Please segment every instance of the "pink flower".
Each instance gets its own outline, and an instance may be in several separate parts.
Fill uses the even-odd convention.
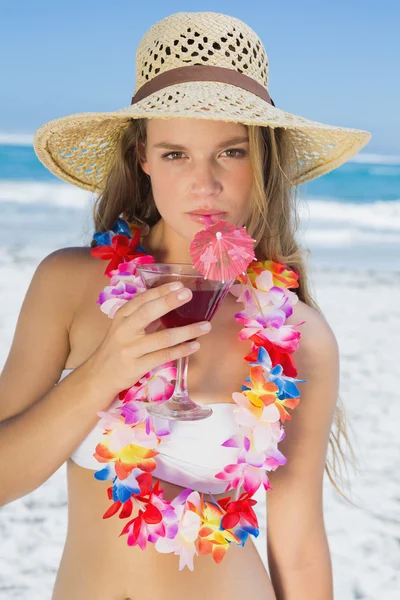
[[[133,519],[129,526],[124,528],[121,534],[126,533],[128,534],[127,542],[129,546],[133,546],[138,545],[143,550],[145,550],[148,542],[154,543],[161,537],[165,536],[165,526],[162,520],[162,515],[158,508],[149,503],[144,511],[140,510],[137,517]]]
[[[128,277],[136,274],[137,272],[136,265],[154,263],[154,258],[150,255],[141,255],[136,257],[129,261],[119,264],[117,268],[111,271],[112,280],[114,277],[121,278]]]
[[[175,498],[171,503],[175,510],[177,528],[176,535],[172,538],[166,536],[158,538],[155,549],[161,553],[173,553],[180,557],[179,566],[180,571],[186,566],[192,571],[194,570],[193,560],[195,554],[198,555],[195,545],[202,522],[200,514],[201,510],[201,503],[198,491],[184,490],[183,494]]]
[[[163,490],[159,488],[159,481],[152,487],[151,480],[149,473],[144,473],[136,478],[140,488],[140,493],[133,496],[126,504],[130,503],[127,513],[127,517],[131,512],[132,501],[141,507],[137,516],[126,524],[120,535],[128,534],[127,543],[131,546],[137,545],[143,550],[147,547],[147,542],[156,543],[159,537],[170,536],[176,535],[176,531],[172,531],[168,523],[171,519],[174,513],[174,509],[169,501],[165,500]],[[116,502],[116,508],[119,509],[120,502]],[[115,515],[115,508],[113,512]]]
[[[113,318],[117,310],[138,293],[145,291],[145,287],[140,276],[137,273],[137,264],[152,262],[147,256],[140,256],[128,262],[123,262],[118,265],[118,268],[111,271],[112,277],[109,285],[105,287],[99,295],[97,302],[101,309],[109,318]]]
[[[158,445],[158,439],[155,433],[151,431],[147,433],[143,424],[138,423],[128,428],[121,412],[125,407],[120,407],[117,411],[109,412],[101,412],[97,413],[101,418],[99,426],[108,431],[104,438],[107,442],[108,449],[113,453],[119,453],[122,449],[131,444],[148,448],[155,449]]]
[[[253,438],[254,449],[258,452],[267,452],[270,447],[275,447],[282,438],[282,434],[283,430],[280,425],[280,415],[277,407],[274,403],[260,408],[251,403],[245,394],[236,392],[231,395],[240,408],[235,411],[235,419],[240,427],[241,432],[249,438]]]
[[[144,423],[146,435],[150,436],[153,431],[157,437],[168,435],[170,432],[170,421],[153,416],[149,414],[146,407],[147,403],[142,401],[131,401],[125,403],[119,410],[124,419],[126,425],[131,425],[135,427]]]
[[[176,367],[173,367],[173,361],[170,362],[155,368],[139,380],[140,386],[133,386],[126,394],[125,401],[138,400],[152,402],[168,400],[172,395],[174,390],[174,386],[170,381],[176,379]]]
[[[234,315],[237,321],[246,325],[239,333],[239,340],[246,340],[257,334],[261,343],[263,339],[268,341],[290,352],[296,351],[301,333],[294,330],[294,328],[303,323],[292,325],[284,325],[286,318],[292,314],[292,306],[291,301],[288,297],[286,292],[274,287],[268,292],[253,291],[262,309],[262,315],[260,315],[259,309],[253,301],[247,302],[245,309]],[[249,293],[247,289],[245,292]]]
[[[236,489],[243,486],[245,491],[253,495],[259,488],[262,483],[266,491],[271,488],[268,477],[265,470],[253,467],[248,465],[244,462],[241,463],[228,465],[221,472],[216,475],[216,478],[228,481],[228,484],[225,490]]]
[[[266,471],[273,470],[286,463],[286,459],[276,446],[284,438],[284,430],[280,426],[279,420],[280,416],[279,411],[275,404],[259,407],[251,403],[244,393],[236,393],[231,394],[239,408],[235,413],[235,417],[240,429],[239,433],[225,441],[221,446],[237,448],[240,450],[236,464],[229,464],[215,477],[229,482],[226,492],[231,488],[237,488],[243,485],[246,492],[253,494],[263,483],[265,490],[270,487]]]

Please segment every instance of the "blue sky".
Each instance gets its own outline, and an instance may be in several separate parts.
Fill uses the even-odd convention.
[[[0,69],[2,81],[0,99],[0,132],[32,133],[45,122],[72,113],[92,111],[111,111],[129,105],[135,85],[135,51],[140,38],[153,23],[174,12],[208,10],[232,15],[247,22],[262,39],[269,58],[270,68],[269,93],[280,108],[314,120],[347,127],[366,129],[372,133],[372,139],[364,151],[400,155],[400,84],[399,71],[400,45],[398,29],[400,18],[400,5],[392,0],[337,0],[330,4],[319,1],[257,1],[239,2],[234,0],[151,2],[88,0],[61,2],[19,0],[3,9],[0,21]]]

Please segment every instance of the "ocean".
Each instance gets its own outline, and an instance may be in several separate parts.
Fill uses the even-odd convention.
[[[370,268],[389,271],[400,269],[400,156],[384,156],[367,153],[360,153],[347,163],[327,174],[299,187],[300,228],[298,235],[299,242],[311,251],[311,266]],[[31,144],[20,144],[16,135],[0,145],[0,223],[2,227],[1,246],[29,245],[31,251],[36,254],[38,243],[42,250],[55,246],[89,244],[92,236],[91,209],[96,195],[64,182],[53,175],[38,160]],[[21,227],[25,231],[21,240]]]

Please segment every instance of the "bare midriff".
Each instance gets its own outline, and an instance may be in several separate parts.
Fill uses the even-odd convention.
[[[179,557],[172,554],[162,554],[156,551],[153,544],[149,543],[145,550],[127,545],[127,535],[119,536],[126,522],[115,516],[102,520],[102,516],[110,505],[106,491],[111,482],[98,482],[93,476],[94,471],[83,469],[68,459],[67,469],[68,477],[68,530],[66,542],[53,594],[52,600],[127,600],[176,600],[189,592],[192,600],[220,600],[225,597],[234,600],[242,600],[251,591],[251,600],[274,600],[275,596],[268,573],[251,538],[242,547],[232,543],[220,564],[216,564],[210,555],[198,555],[194,557],[194,570],[190,571],[187,567],[179,571]],[[165,497],[172,500],[183,488],[161,481]],[[214,496],[218,499],[230,493]]]

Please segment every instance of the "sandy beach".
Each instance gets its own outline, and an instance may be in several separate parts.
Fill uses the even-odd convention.
[[[359,473],[350,472],[352,488],[351,498],[360,508],[355,508],[342,499],[326,478],[324,484],[325,521],[333,562],[335,597],[340,600],[396,600],[400,589],[400,473],[398,468],[400,403],[397,379],[400,357],[400,270],[370,268],[366,257],[364,268],[349,266],[337,267],[333,258],[328,269],[317,261],[311,268],[310,278],[316,299],[335,333],[340,347],[341,363],[340,395],[346,408],[351,429],[351,437],[359,462]],[[67,528],[67,490],[64,464],[43,486],[32,493],[0,509],[0,600],[49,600],[61,556]],[[58,224],[40,246],[35,242],[3,244],[0,259],[0,370],[7,356],[20,307],[30,280],[40,259],[53,249],[76,243],[69,231],[62,233]],[[256,543],[262,558],[266,564],[265,515],[264,492],[258,495],[258,514],[262,532]],[[56,213],[60,224],[66,215]],[[36,231],[40,231],[40,222],[36,222]]]

